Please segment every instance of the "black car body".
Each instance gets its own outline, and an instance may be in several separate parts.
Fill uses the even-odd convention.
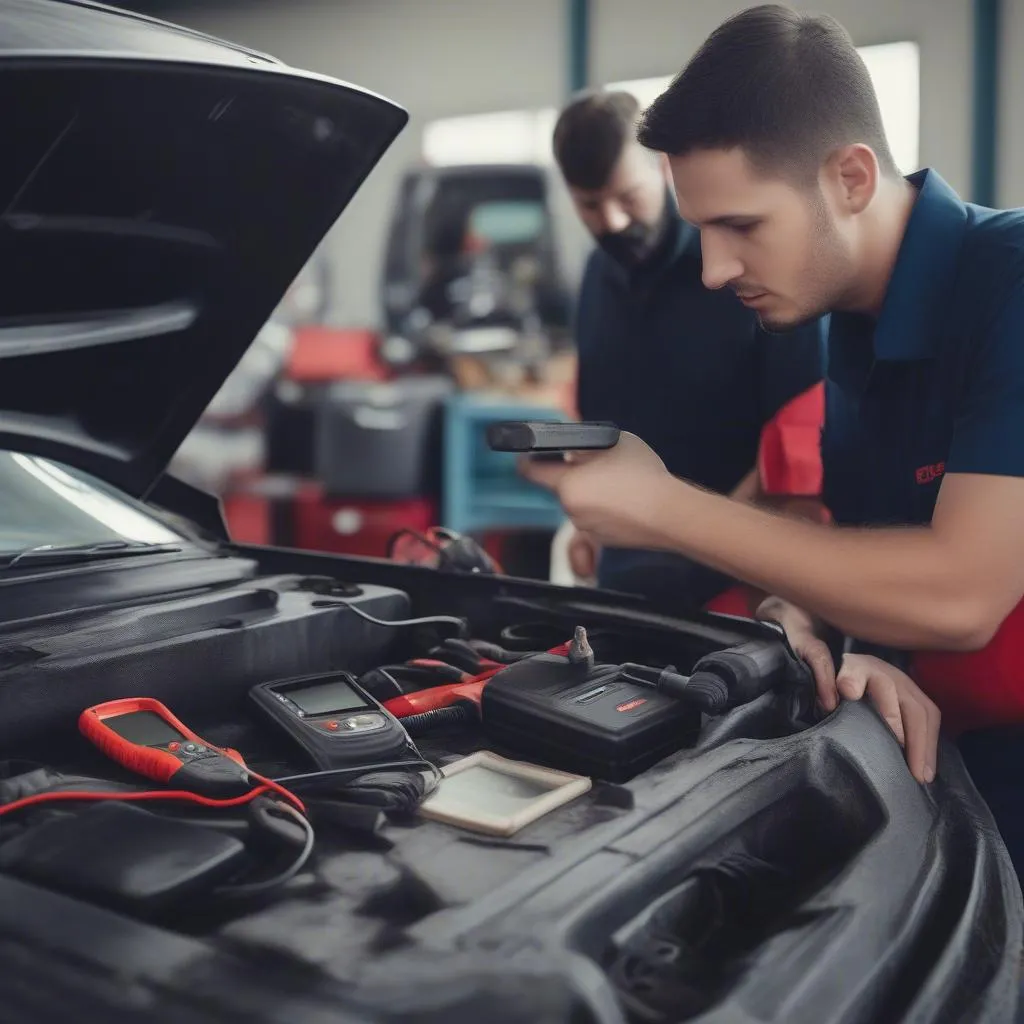
[[[248,688],[268,680],[343,668],[358,672],[408,655],[408,632],[369,622],[441,614],[467,617],[475,636],[494,639],[511,623],[618,630],[638,652],[665,648],[685,673],[702,654],[744,642],[785,649],[773,626],[723,617],[679,618],[618,595],[282,550],[231,545],[213,500],[165,475],[168,461],[306,260],[405,122],[404,111],[384,99],[201,36],[82,2],[0,0],[0,121],[3,125],[0,344],[0,803],[17,798],[12,782],[35,770],[103,782],[114,769],[75,729],[82,709],[118,697],[157,697],[211,742],[239,749],[253,765],[287,758],[246,711]],[[787,652],[785,683],[722,716],[704,718],[684,747],[625,783],[606,783],[508,839],[485,840],[433,821],[392,821],[368,837],[322,828],[308,872],[259,902],[175,908],[155,921],[0,872],[0,1019],[6,1021],[412,1022],[445,1024],[633,1021],[1008,1022],[1016,1006],[1022,899],[1005,850],[954,749],[943,748],[937,782],[922,788],[910,777],[895,739],[866,704],[853,703],[818,721],[805,675]],[[22,823],[0,814],[0,851]],[[480,745],[465,735],[439,758]]]

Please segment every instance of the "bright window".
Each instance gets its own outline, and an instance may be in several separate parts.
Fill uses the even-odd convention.
[[[871,75],[879,101],[886,133],[895,161],[902,172],[911,173],[919,168],[919,46],[912,42],[896,42],[859,48],[860,53]]]
[[[895,42],[862,47],[859,51],[869,71],[878,97],[887,138],[897,165],[903,173],[909,173],[919,168],[919,103],[920,95],[919,45],[912,42]],[[624,90],[633,94],[644,108],[648,105],[671,83],[672,75],[608,83],[607,88]]]
[[[423,157],[430,164],[439,166],[471,164],[531,163],[548,165],[551,161],[551,141],[557,114],[554,108],[533,111],[521,110],[439,119],[426,124],[423,134]]]

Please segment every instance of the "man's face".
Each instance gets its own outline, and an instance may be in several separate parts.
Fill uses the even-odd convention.
[[[603,188],[586,190],[570,186],[569,191],[582,221],[598,243],[615,258],[627,266],[641,263],[654,249],[660,240],[665,223],[666,203],[666,182],[661,165],[651,153],[635,143],[630,143],[624,150]]]
[[[810,321],[840,306],[853,280],[854,260],[849,237],[842,231],[819,186],[801,188],[781,178],[758,175],[741,149],[703,150],[668,159],[681,215],[701,230],[703,281],[707,288],[731,287],[768,330],[786,330]]]

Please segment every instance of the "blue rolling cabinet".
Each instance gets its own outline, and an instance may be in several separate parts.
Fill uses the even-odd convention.
[[[444,526],[461,533],[520,528],[558,529],[565,517],[558,502],[550,493],[523,479],[517,472],[515,454],[491,452],[486,443],[486,429],[492,423],[505,420],[531,420],[564,421],[568,418],[558,409],[509,401],[508,397],[493,398],[484,394],[463,392],[448,397],[445,408],[442,518]]]

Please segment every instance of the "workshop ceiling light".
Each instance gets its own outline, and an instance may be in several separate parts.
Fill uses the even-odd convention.
[[[431,121],[424,126],[422,147],[423,157],[430,165],[440,166],[475,164],[509,164],[528,163],[546,165],[552,163],[551,142],[557,112],[553,107],[539,110],[515,110],[447,118]]]

